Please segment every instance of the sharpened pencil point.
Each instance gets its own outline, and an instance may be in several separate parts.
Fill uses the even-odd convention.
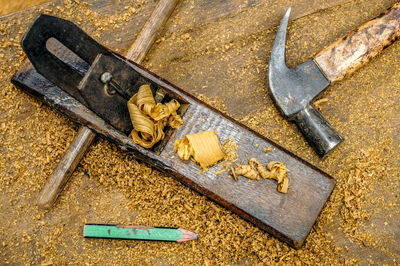
[[[187,241],[196,240],[198,239],[198,234],[195,233],[185,229],[181,228],[177,229],[182,232],[184,235],[178,240],[176,241],[179,242],[183,242]]]

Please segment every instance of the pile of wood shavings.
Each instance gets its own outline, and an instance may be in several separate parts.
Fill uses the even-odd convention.
[[[183,123],[182,118],[177,113],[181,103],[174,99],[164,104],[155,102],[149,83],[144,85],[140,86],[137,93],[133,95],[127,104],[128,109],[133,127],[131,134],[133,141],[145,148],[152,148],[154,145],[165,137],[164,127],[168,125],[172,128],[179,128]]]

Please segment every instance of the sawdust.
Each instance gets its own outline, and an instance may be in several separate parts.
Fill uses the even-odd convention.
[[[224,102],[221,98],[217,96],[211,97],[207,97],[204,95],[200,93],[195,95],[200,100],[204,102],[218,110],[224,113],[226,113],[226,107]]]
[[[19,67],[24,57],[19,42],[29,23],[39,11],[31,12],[23,18],[1,21],[0,124],[0,255],[3,263],[56,265],[63,264],[251,264],[373,264],[397,264],[400,260],[400,251],[398,247],[400,172],[399,108],[400,90],[398,83],[400,73],[392,67],[400,64],[400,46],[397,42],[378,58],[344,81],[331,87],[325,94],[330,96],[321,113],[346,137],[345,143],[321,162],[304,141],[294,125],[282,119],[266,92],[266,79],[268,56],[276,29],[269,29],[225,41],[219,34],[212,35],[213,41],[188,36],[196,36],[196,32],[209,27],[226,34],[239,31],[239,27],[221,30],[220,21],[229,21],[244,28],[255,22],[243,11],[241,17],[224,18],[209,24],[200,24],[186,32],[171,33],[198,3],[193,1],[183,1],[179,14],[172,18],[165,36],[153,49],[146,64],[151,70],[193,93],[199,92],[194,86],[205,83],[209,88],[198,89],[212,101],[216,99],[215,107],[228,113],[258,132],[272,139],[333,176],[337,181],[337,186],[313,228],[304,247],[299,250],[292,249],[261,230],[182,185],[171,177],[158,172],[120,151],[106,140],[97,139],[71,179],[55,208],[49,212],[41,212],[33,205],[40,190],[76,133],[78,126],[9,84],[10,77]],[[289,27],[288,64],[293,66],[301,62],[338,37],[363,22],[377,15],[395,1],[356,0],[342,6],[329,9],[292,22]],[[199,233],[199,240],[188,244],[157,243],[83,239],[81,235],[82,225],[86,222],[172,226],[178,226]],[[115,34],[115,39],[122,38],[120,42],[110,42],[111,48],[122,47],[121,52],[128,48],[134,35],[126,40],[119,35],[118,26],[122,27],[130,12],[129,8],[115,11],[120,14],[97,13],[87,2],[66,1],[61,8],[52,7],[43,11],[75,21],[97,38],[108,39],[107,34]],[[149,15],[153,2],[132,2],[123,4],[135,8],[135,16]],[[176,50],[189,56],[172,60],[177,55]],[[265,16],[266,12],[261,7],[257,12]],[[216,62],[226,62],[226,65],[212,65]],[[160,65],[169,66],[165,71]],[[189,78],[188,73],[197,76]]]
[[[3,15],[18,11],[24,9],[37,5],[42,3],[49,2],[49,0],[26,0],[20,1],[22,0],[16,1],[4,0],[0,0],[0,15]]]
[[[237,161],[239,156],[237,150],[238,150],[238,146],[236,141],[234,137],[230,137],[226,139],[225,139],[222,144],[225,156],[222,162],[221,161],[221,165],[223,168],[221,171],[223,170],[229,172],[230,168],[233,163]]]

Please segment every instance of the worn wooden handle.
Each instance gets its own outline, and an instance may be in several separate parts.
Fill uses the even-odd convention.
[[[77,136],[68,148],[53,174],[48,179],[44,187],[41,192],[37,203],[39,207],[47,209],[51,208],[81,159],[86,151],[90,146],[96,134],[87,127],[81,126]],[[160,0],[150,17],[141,30],[135,41],[128,51],[127,54],[127,58],[140,64],[142,61],[160,32],[163,26],[171,14],[179,0]]]
[[[163,26],[171,14],[177,4],[178,0],[160,0],[150,17],[145,24],[141,30],[135,41],[127,53],[126,58],[127,58],[140,64],[143,60],[160,32]]]
[[[351,73],[360,67],[382,51],[386,47],[395,41],[400,35],[400,3],[396,3],[393,7],[386,11],[384,14],[373,20],[368,22],[325,48],[314,57],[314,60],[324,73],[328,79],[332,82],[340,80],[346,75]]]

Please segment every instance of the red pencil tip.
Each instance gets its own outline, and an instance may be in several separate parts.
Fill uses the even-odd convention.
[[[179,242],[183,242],[187,241],[194,240],[198,239],[198,234],[195,233],[185,229],[181,228],[177,229],[180,230],[184,235],[178,240],[176,241]]]

